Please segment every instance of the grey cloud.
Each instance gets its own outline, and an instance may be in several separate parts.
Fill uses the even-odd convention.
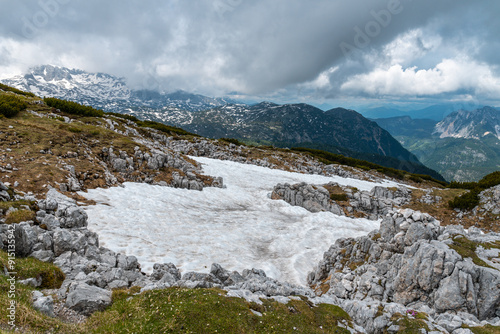
[[[389,24],[379,24],[380,29],[352,60],[347,59],[340,46],[342,42],[355,46],[356,26],[363,31],[378,19],[372,13],[385,13],[395,0],[273,0],[242,0],[144,1],[118,0],[98,1],[38,0],[15,1],[2,0],[0,16],[0,40],[10,38],[24,45],[43,44],[46,55],[32,59],[32,65],[38,65],[41,59],[60,59],[62,65],[71,67],[77,64],[87,70],[107,72],[119,76],[127,77],[132,85],[142,88],[152,79],[160,87],[167,90],[180,88],[212,95],[220,95],[236,90],[246,94],[294,96],[298,92],[321,98],[334,98],[340,96],[339,86],[353,75],[368,72],[384,61],[382,47],[407,30],[432,25],[446,43],[441,49],[420,60],[420,64],[436,64],[453,51],[453,44],[465,43],[473,38],[481,39],[481,49],[477,51],[477,59],[497,65],[500,45],[496,40],[500,29],[496,17],[499,11],[500,3],[493,1],[472,2],[464,0],[418,1],[400,0],[401,12],[391,15]],[[319,74],[333,66],[340,68],[331,75],[329,86],[307,91],[299,86],[316,78]],[[36,31],[30,36],[23,36],[23,31],[29,30],[28,24],[35,25]],[[42,21],[44,13],[48,18],[46,23]],[[478,20],[471,14],[481,16],[483,20]],[[2,62],[6,55],[1,52]]]

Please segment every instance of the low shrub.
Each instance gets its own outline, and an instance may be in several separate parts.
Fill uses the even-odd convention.
[[[347,195],[348,194],[340,194],[332,193],[334,194],[330,194],[330,199],[334,201],[348,201],[349,199]]]
[[[54,98],[44,98],[44,102],[49,106],[60,110],[63,112],[70,114],[89,117],[100,117],[104,116],[104,112],[102,110],[98,110],[94,108],[89,106],[85,106],[75,102]]]
[[[135,122],[141,121],[136,117],[131,115],[126,114],[122,114],[113,112],[106,112],[106,115],[111,115],[120,118],[128,120]]]
[[[30,92],[26,92],[10,86],[0,83],[0,89],[4,91],[8,91],[21,95],[29,97],[36,97],[36,95]]]
[[[500,171],[496,171],[487,175],[477,182],[457,182],[455,181],[450,183],[449,188],[470,189],[470,191],[460,196],[456,197],[448,203],[451,208],[455,208],[463,210],[470,210],[479,205],[480,201],[479,197],[479,193],[484,190],[495,186],[500,184]]]
[[[199,135],[194,134],[180,128],[166,125],[162,123],[151,121],[137,121],[136,124],[141,127],[146,127],[155,129],[168,134],[187,135],[196,136],[194,137],[199,137]]]
[[[12,117],[16,116],[19,112],[26,109],[27,108],[27,104],[25,101],[18,97],[14,95],[0,95],[0,114],[4,115],[6,117]]]
[[[245,144],[241,142],[237,139],[233,138],[220,138],[220,140],[225,142],[234,144],[238,146],[244,145]]]

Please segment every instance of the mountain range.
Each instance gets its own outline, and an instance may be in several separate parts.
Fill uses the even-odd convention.
[[[265,101],[251,106],[222,98],[213,98],[181,91],[170,93],[128,89],[124,79],[101,73],[93,73],[49,65],[32,68],[28,73],[3,81],[5,84],[43,96],[48,96],[71,100],[108,111],[131,114],[141,119],[145,119],[181,127],[191,132],[204,136],[214,138],[228,137],[259,144],[270,144],[280,147],[303,147],[325,150],[334,153],[365,160],[388,167],[407,170],[413,173],[430,175],[438,180],[444,180],[441,175],[421,164],[416,156],[407,150],[385,130],[355,111],[341,108],[337,108],[325,111],[307,104],[290,104],[280,105]]]
[[[438,179],[442,179],[440,175],[420,164],[416,156],[409,152],[386,131],[354,110],[339,108],[324,111],[308,104],[290,104],[280,105],[269,102],[264,102],[250,106],[239,104],[231,104],[203,111],[184,111],[179,113],[154,111],[149,113],[143,111],[131,113],[137,116],[177,126],[206,137],[217,138],[225,137],[236,138],[247,142],[261,144],[270,144],[281,147],[305,147],[325,150],[331,152],[369,161],[389,167],[408,170],[415,173],[428,174]]]
[[[484,176],[500,168],[500,110],[490,107],[483,107],[472,111],[462,110],[451,113],[439,122],[428,119],[413,119],[408,116],[379,119],[374,120],[381,126],[389,132],[406,148],[417,156],[421,162],[440,173],[449,181],[466,181],[479,180]]]
[[[191,111],[202,110],[223,105],[233,101],[220,98],[212,98],[197,94],[189,93],[181,90],[168,93],[164,93],[148,90],[135,90],[128,87],[124,79],[103,73],[90,73],[85,71],[50,65],[42,65],[31,69],[25,74],[2,80],[4,84],[23,90],[31,92],[39,96],[47,96],[65,99],[113,112],[121,112],[125,109],[136,110],[140,108],[144,109],[153,108],[151,109],[174,110],[178,109]]]

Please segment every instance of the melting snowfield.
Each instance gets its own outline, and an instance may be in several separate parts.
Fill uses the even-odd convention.
[[[354,186],[361,190],[370,190],[374,185],[394,186],[394,183],[379,184],[350,179],[293,173],[231,162],[197,157],[192,158],[203,164],[204,172],[208,175],[223,177],[226,188],[206,188],[201,192],[135,183],[125,183],[125,187],[115,187],[107,189],[96,189],[80,194],[98,203],[85,209],[89,216],[89,228],[100,235],[100,245],[124,254],[136,256],[145,272],[151,272],[153,264],[172,262],[184,273],[190,271],[208,272],[211,264],[215,262],[230,270],[257,268],[262,269],[271,277],[305,286],[307,273],[318,263],[324,253],[337,238],[361,236],[379,227],[379,221],[341,217],[328,212],[311,213],[301,207],[294,207],[283,201],[270,199],[270,194],[277,183],[292,183],[304,182],[322,184],[332,181]]]

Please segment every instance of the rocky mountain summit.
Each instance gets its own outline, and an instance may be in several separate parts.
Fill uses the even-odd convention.
[[[380,165],[409,171],[413,173],[430,175],[435,178],[442,180],[442,176],[422,164],[416,156],[406,150],[386,131],[353,110],[338,108],[324,111],[307,104],[291,104],[279,105],[269,102],[263,102],[251,106],[224,98],[213,98],[181,91],[167,93],[146,89],[133,90],[127,87],[125,80],[103,73],[90,73],[80,70],[48,65],[43,65],[29,70],[25,75],[3,80],[5,84],[43,96],[55,97],[78,102],[108,111],[130,114],[142,119],[174,125],[202,136],[213,138],[235,138],[283,147],[307,146],[373,162]]]
[[[472,111],[460,110],[452,113],[440,122],[435,125],[435,133],[441,138],[451,137],[455,138],[474,139],[479,139],[489,135],[493,136],[500,140],[500,111],[491,107],[485,107]]]
[[[39,96],[55,97],[73,101],[110,111],[120,112],[125,109],[136,110],[160,110],[165,111],[187,110],[191,111],[207,109],[227,104],[232,101],[219,98],[212,98],[197,94],[179,91],[164,93],[149,89],[150,84],[142,89],[131,89],[123,78],[119,78],[105,73],[92,73],[77,69],[72,69],[51,65],[42,65],[30,69],[24,75],[2,80],[5,84],[22,90],[31,92]],[[153,88],[159,88],[154,83]]]

